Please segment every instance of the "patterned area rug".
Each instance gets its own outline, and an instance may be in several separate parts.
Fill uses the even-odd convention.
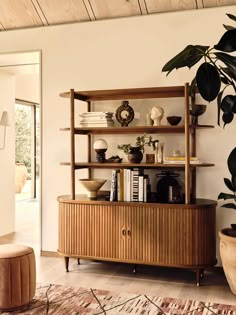
[[[158,297],[144,295],[126,294],[117,294],[104,290],[87,289],[76,287],[68,287],[57,285],[49,285],[47,286],[38,286],[35,298],[30,305],[19,311],[10,312],[0,312],[1,315],[14,314],[36,315],[41,314],[66,315],[101,314],[116,314],[120,315],[124,314],[149,315],[210,315],[216,314],[225,315],[236,315],[236,305],[234,306],[198,301]]]

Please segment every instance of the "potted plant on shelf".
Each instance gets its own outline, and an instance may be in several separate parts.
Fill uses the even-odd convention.
[[[228,282],[232,292],[236,295],[236,223],[231,224],[231,228],[226,228],[222,229],[219,233],[220,239],[220,253],[222,261],[223,268]],[[231,179],[227,178],[224,178],[225,185],[230,191],[230,193],[225,193],[221,192],[218,197],[218,199],[233,200],[233,202],[223,204],[221,207],[235,209],[236,211],[236,146],[231,152],[228,158],[227,162],[229,171],[231,175]]]
[[[225,125],[232,122],[236,111],[236,57],[231,54],[236,51],[236,28],[228,25],[224,25],[226,31],[220,39],[218,43],[212,47],[199,45],[189,45],[183,50],[164,65],[162,71],[168,74],[173,70],[184,67],[192,67],[200,61],[203,61],[196,71],[196,74],[192,81],[189,92],[192,97],[196,85],[199,92],[203,99],[210,102],[217,98],[218,125],[220,125],[220,114],[222,111],[222,119]],[[220,236],[220,253],[225,274],[232,292],[236,295],[236,224],[232,224],[231,228],[222,229],[219,234]],[[220,193],[217,199],[223,199],[225,200],[232,199],[233,202],[222,205],[222,207],[236,209],[236,146],[231,152],[228,158],[228,168],[231,174],[231,180],[225,177],[224,182],[231,193]],[[230,14],[226,15],[235,22],[236,16]]]
[[[139,163],[141,162],[143,158],[144,148],[145,145],[150,146],[152,146],[153,150],[155,149],[155,144],[159,142],[159,140],[154,140],[153,141],[152,136],[142,135],[144,136],[139,136],[136,138],[136,142],[134,146],[133,146],[130,144],[126,144],[118,145],[117,148],[124,151],[125,154],[127,154],[129,162],[132,163]]]
[[[224,125],[231,123],[236,112],[236,57],[229,53],[236,52],[236,28],[225,24],[226,31],[220,39],[218,43],[212,47],[200,45],[189,45],[183,50],[164,65],[162,71],[167,72],[167,76],[172,70],[184,67],[190,68],[199,62],[200,60],[203,61],[197,70],[196,74],[192,81],[190,88],[190,95],[192,95],[196,85],[199,92],[203,99],[210,102],[217,98],[218,110],[218,123],[220,126],[220,111],[223,111],[222,118]],[[231,14],[227,14],[228,17],[235,22],[236,20],[236,16]],[[231,88],[227,94],[223,97],[225,90],[230,87]]]

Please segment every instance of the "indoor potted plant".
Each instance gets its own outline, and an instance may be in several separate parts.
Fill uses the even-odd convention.
[[[222,229],[219,233],[220,241],[220,253],[222,261],[223,268],[228,282],[232,292],[236,295],[236,223],[231,224],[231,228],[226,228]],[[231,175],[231,179],[225,177],[224,180],[225,184],[230,191],[230,193],[225,193],[221,192],[218,197],[218,199],[233,200],[233,202],[223,204],[221,207],[235,209],[236,211],[236,146],[231,152],[227,160],[228,166],[229,171]]]
[[[222,119],[225,125],[231,123],[236,112],[236,57],[231,54],[236,51],[236,28],[228,25],[224,25],[226,31],[220,39],[218,43],[212,47],[199,45],[189,45],[183,50],[164,65],[162,71],[168,74],[175,69],[186,67],[190,68],[196,64],[201,60],[202,62],[198,68],[195,76],[192,81],[190,88],[190,96],[192,95],[196,86],[202,98],[209,102],[217,98],[218,125],[220,125],[220,113],[223,112]],[[234,230],[236,224],[233,224],[231,228],[222,229],[220,232],[220,251],[223,267],[232,292],[236,295],[236,230]],[[230,194],[224,193],[219,194],[218,199],[232,199],[233,202],[222,205],[222,207],[236,209],[236,146],[230,154],[228,158],[228,167],[231,174],[231,180],[226,178],[224,180],[225,184],[231,192]],[[230,14],[226,14],[232,21],[236,22],[236,16]]]
[[[220,124],[220,111],[223,111],[222,118],[224,125],[230,123],[233,119],[236,112],[236,57],[231,54],[231,53],[236,51],[236,28],[225,24],[226,31],[217,44],[212,47],[200,45],[189,45],[183,50],[164,65],[162,71],[167,72],[167,76],[172,70],[184,67],[190,68],[200,61],[203,61],[197,70],[196,75],[193,79],[190,88],[190,94],[192,94],[196,85],[197,85],[198,90],[203,99],[210,102],[217,98],[218,110],[218,124]],[[236,21],[236,17],[231,14],[226,14],[231,20]],[[225,89],[229,87],[232,89],[227,89],[231,92],[226,94]]]
[[[125,154],[127,154],[129,162],[132,163],[139,163],[141,162],[143,158],[144,148],[145,145],[150,146],[152,146],[153,150],[155,149],[155,144],[159,142],[159,140],[154,140],[153,141],[152,136],[143,135],[145,136],[139,136],[136,138],[136,142],[134,146],[133,146],[130,144],[126,144],[118,145],[117,148],[124,151]]]

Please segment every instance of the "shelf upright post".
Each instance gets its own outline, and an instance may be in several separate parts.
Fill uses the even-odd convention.
[[[197,129],[193,128],[191,130],[191,150],[192,156],[197,156],[196,139],[196,130]],[[191,171],[191,182],[192,188],[191,190],[193,199],[196,199],[196,168],[193,168]],[[192,96],[191,97],[191,103],[192,105],[195,104],[195,89],[194,91],[194,95]]]
[[[189,84],[187,83],[186,82],[184,87],[185,105],[185,204],[190,204],[190,143],[189,124],[189,114],[190,116],[189,107]]]
[[[75,145],[74,120],[74,114],[75,116],[74,109],[74,89],[71,89],[70,92],[70,133],[70,137],[71,155],[71,199],[74,200],[75,198]]]
[[[88,135],[88,162],[91,162],[91,152],[92,148],[91,143],[91,135]],[[87,111],[90,112],[91,110],[91,102],[89,101],[87,101]],[[91,178],[91,170],[89,167],[88,172],[89,178]]]

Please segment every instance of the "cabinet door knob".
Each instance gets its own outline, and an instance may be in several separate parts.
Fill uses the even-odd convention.
[[[131,236],[131,230],[128,230],[127,232],[128,236]]]
[[[126,236],[126,230],[124,229],[122,229],[122,235],[125,236]]]

